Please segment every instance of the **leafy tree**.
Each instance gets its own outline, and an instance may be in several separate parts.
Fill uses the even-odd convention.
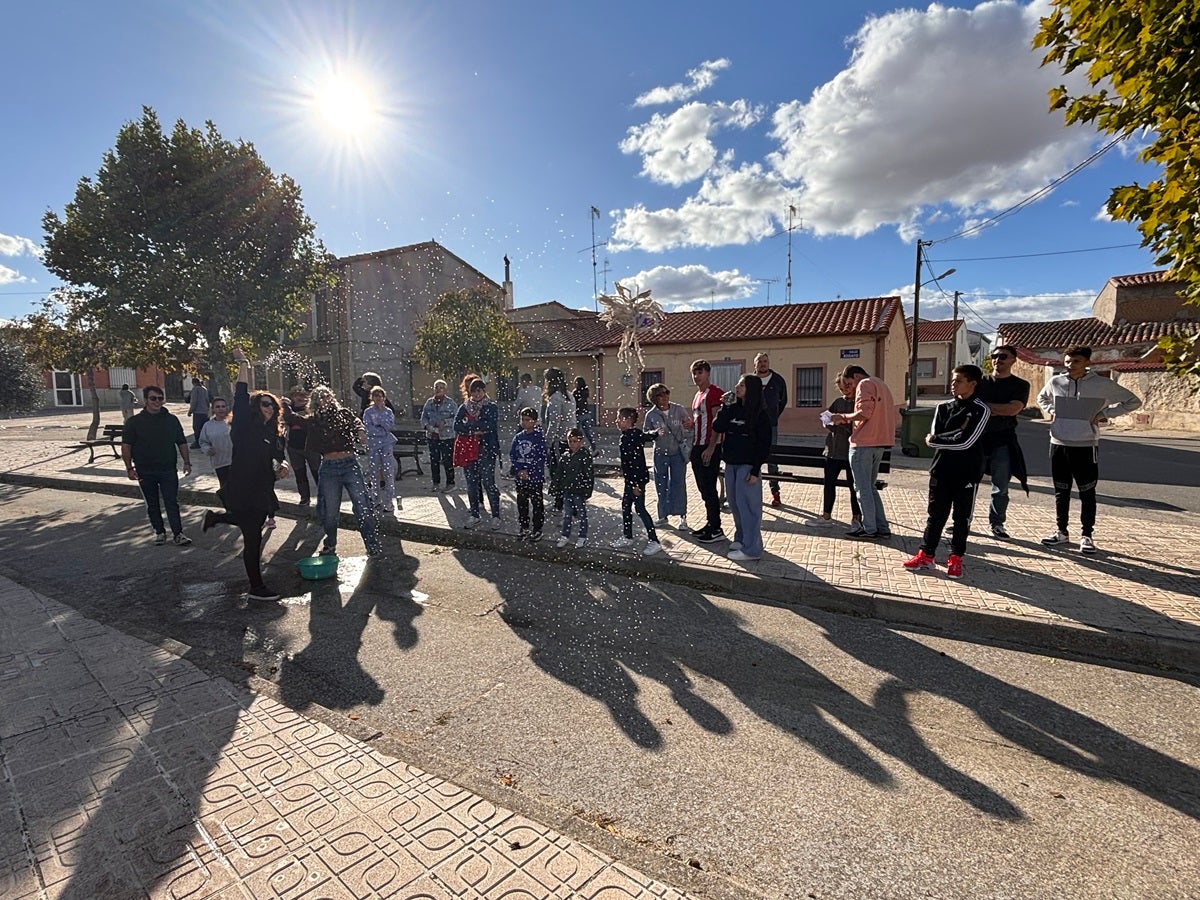
[[[523,348],[523,336],[508,322],[492,291],[464,289],[441,294],[434,302],[416,330],[413,355],[428,372],[439,374],[454,383],[467,372],[494,373],[502,371]]]
[[[171,135],[165,135],[154,111],[145,106],[141,119],[125,124],[94,178],[82,177],[62,217],[51,210],[44,215],[45,267],[72,286],[64,296],[70,316],[99,324],[134,366],[182,364],[192,370],[211,370],[217,391],[228,391],[229,359],[223,348],[224,339],[263,348],[277,344],[281,332],[295,331],[312,294],[325,280],[327,256],[302,206],[299,187],[286,175],[274,176],[251,143],[225,141],[211,121],[200,131],[178,120]]]
[[[0,416],[6,417],[36,410],[44,404],[44,385],[41,371],[29,361],[16,327],[10,326],[0,332]]]
[[[45,369],[50,368],[83,374],[88,387],[92,410],[92,416],[86,439],[94,439],[100,426],[100,405],[95,376],[97,369],[129,364],[136,365],[136,358],[146,354],[123,349],[121,340],[108,334],[102,323],[87,315],[87,305],[74,303],[66,292],[59,291],[42,303],[42,310],[27,317],[22,323],[21,336],[30,360]]]
[[[1066,75],[1080,69],[1093,92],[1075,96],[1062,84],[1050,91],[1050,108],[1063,110],[1067,123],[1092,123],[1105,133],[1127,138],[1148,132],[1154,139],[1138,153],[1139,160],[1162,167],[1159,176],[1144,186],[1137,183],[1113,188],[1106,206],[1112,218],[1136,223],[1144,243],[1157,254],[1156,264],[1170,267],[1172,277],[1188,282],[1189,302],[1200,302],[1200,167],[1196,160],[1200,137],[1200,5],[1192,0],[1052,0],[1052,13],[1043,19],[1033,46],[1047,48],[1044,63],[1058,63]],[[1196,342],[1175,343],[1163,345],[1169,368],[1178,375],[1196,374]]]

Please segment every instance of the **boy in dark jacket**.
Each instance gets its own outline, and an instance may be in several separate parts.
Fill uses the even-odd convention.
[[[946,565],[948,578],[962,578],[963,561],[977,487],[983,470],[983,449],[980,440],[991,414],[988,405],[974,396],[975,388],[982,377],[982,371],[974,364],[955,367],[952,383],[953,400],[940,403],[935,412],[931,432],[926,438],[927,445],[936,449],[930,469],[927,522],[921,546],[917,554],[902,564],[909,571],[937,568],[934,555],[948,517],[953,512],[951,552]]]
[[[616,549],[623,549],[632,546],[632,511],[636,510],[646,529],[648,541],[642,554],[648,556],[658,553],[661,549],[652,519],[645,507],[645,488],[650,479],[649,470],[645,461],[644,445],[657,439],[657,432],[644,432],[636,427],[639,415],[638,409],[631,407],[623,407],[618,411],[617,424],[621,431],[620,446],[620,469],[625,482],[622,500],[622,514],[623,536],[612,542],[611,546]]]
[[[592,495],[594,487],[594,463],[591,453],[584,445],[583,431],[577,427],[567,431],[567,450],[563,452],[552,476],[555,494],[562,498],[564,503],[561,535],[556,545],[560,549],[566,547],[569,542],[573,517],[579,517],[579,536],[575,543],[577,549],[585,546],[588,533],[588,522],[586,502]]]
[[[510,449],[511,472],[515,480],[517,505],[520,530],[518,539],[535,542],[541,539],[544,522],[543,491],[547,450],[544,435],[537,429],[538,413],[532,406],[520,410],[521,428],[513,438]],[[530,529],[530,506],[532,502],[532,533]]]

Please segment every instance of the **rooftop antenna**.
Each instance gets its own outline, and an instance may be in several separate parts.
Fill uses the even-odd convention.
[[[786,292],[786,303],[791,305],[792,299],[792,233],[794,229],[794,221],[798,214],[795,205],[788,204],[788,250],[787,267]]]
[[[766,284],[767,288],[767,305],[770,305],[770,288],[771,284],[777,283],[781,280],[778,278],[755,278],[754,281],[761,284]]]
[[[601,270],[603,272],[604,288],[604,294],[607,294],[608,290],[607,285],[607,276],[612,268],[609,259],[605,256]]]

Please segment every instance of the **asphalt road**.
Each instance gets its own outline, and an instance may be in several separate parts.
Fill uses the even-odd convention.
[[[340,582],[299,583],[290,562],[313,551],[320,534],[312,525],[284,521],[272,537],[270,579],[299,595],[285,604],[246,605],[235,535],[215,531],[187,549],[150,546],[140,506],[108,496],[0,487],[0,572],[131,634],[164,635],[188,647],[187,657],[211,670],[256,674],[293,707],[369,733],[388,751],[532,815],[573,817],[710,874],[714,896],[771,898],[952,897],[1193,897],[1200,880],[1200,691],[1183,681],[899,631],[875,622],[739,600],[493,554],[408,544],[382,567],[356,557],[343,560]]]

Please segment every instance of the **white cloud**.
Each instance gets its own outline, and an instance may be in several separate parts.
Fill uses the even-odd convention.
[[[724,127],[745,129],[762,120],[762,108],[750,106],[744,99],[731,103],[689,103],[668,115],[655,114],[648,123],[629,127],[627,137],[618,145],[625,154],[641,153],[643,162],[642,173],[658,183],[680,186],[705,174],[717,162],[717,149],[710,138],[711,134]]]
[[[788,188],[774,174],[756,162],[735,168],[719,163],[707,174],[698,192],[677,209],[649,210],[640,205],[620,212],[617,216],[608,247],[615,252],[635,248],[651,251],[660,251],[682,246],[711,247],[747,243],[770,236],[778,229],[778,211],[787,205]]]
[[[781,104],[774,112],[772,134],[779,147],[761,163],[746,164],[734,173],[713,168],[699,190],[676,207],[650,211],[639,205],[617,214],[615,232],[624,246],[658,251],[684,245],[712,246],[756,241],[782,226],[788,203],[795,203],[806,227],[819,235],[863,236],[883,226],[893,225],[906,241],[915,238],[935,208],[951,209],[959,217],[979,221],[1036,191],[1085,156],[1096,134],[1084,128],[1064,129],[1061,114],[1048,111],[1047,90],[1064,79],[1055,67],[1043,68],[1030,43],[1047,4],[1041,0],[1025,5],[1008,0],[992,0],[967,11],[933,4],[923,11],[907,9],[868,19],[850,41],[853,51],[847,67],[808,98]],[[757,189],[727,190],[734,175],[741,181],[758,179]]]
[[[722,58],[703,62],[696,68],[686,72],[687,83],[677,83],[673,85],[656,87],[640,95],[634,102],[638,107],[681,102],[689,99],[715,83],[717,72],[729,67],[731,62],[727,59]]]
[[[43,255],[43,248],[35,242],[27,238],[19,236],[11,236],[0,232],[0,256],[7,256],[12,257],[24,255],[29,255],[40,259]]]
[[[1001,323],[1057,321],[1091,316],[1096,290],[1078,289],[1070,292],[1023,295],[993,296],[977,291],[966,291],[960,296],[959,317],[966,320],[969,329],[992,334]],[[950,320],[953,314],[952,291],[949,297],[926,289],[921,292],[920,319],[933,321]],[[911,315],[913,292],[911,284],[885,293],[881,296],[900,296],[906,315]]]
[[[1093,221],[1104,222],[1113,222],[1115,221],[1109,212],[1106,204],[1099,208],[1093,217]]]
[[[15,270],[0,264],[0,286],[11,284],[28,282],[30,280]]]
[[[677,267],[660,266],[618,279],[622,284],[642,290],[650,289],[652,298],[669,311],[688,311],[696,309],[707,309],[711,303],[746,298],[755,294],[755,282],[737,270],[710,271],[706,266],[695,264]]]

